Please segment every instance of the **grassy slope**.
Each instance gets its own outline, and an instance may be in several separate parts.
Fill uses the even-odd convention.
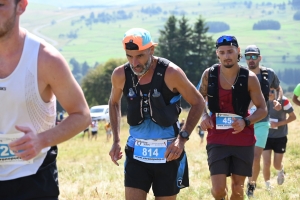
[[[103,125],[101,125],[97,141],[88,141],[86,137],[82,140],[81,134],[69,141],[59,145],[58,168],[59,166],[59,179],[61,191],[60,199],[65,200],[91,200],[95,199],[99,200],[117,200],[124,199],[124,189],[123,185],[124,169],[124,158],[119,161],[120,165],[119,168],[112,163],[108,154],[111,146],[111,141],[107,142]],[[262,170],[259,176],[255,196],[259,200],[267,200],[300,199],[299,185],[300,164],[299,158],[300,154],[298,138],[300,137],[299,119],[300,107],[296,107],[297,121],[292,122],[289,126],[289,130],[287,151],[284,157],[284,162],[286,173],[286,178],[285,182],[282,186],[278,186],[276,181],[277,175],[273,167],[271,169],[271,181],[274,186],[273,193],[266,192],[262,174]],[[200,139],[195,130],[186,144],[186,149],[188,157],[189,167],[190,187],[182,190],[178,196],[177,200],[209,200],[213,199],[210,193],[211,184],[207,162],[207,157],[205,148],[206,142],[200,145]],[[128,136],[128,127],[123,117],[121,131],[121,146],[124,147]],[[151,191],[148,196],[148,200],[155,200]],[[184,111],[180,117],[186,118],[187,111]],[[227,178],[227,183],[230,189],[231,180]]]
[[[140,12],[141,7],[150,5],[159,6],[167,11],[174,10],[185,10],[187,13],[186,17],[193,23],[200,14],[208,21],[224,21],[230,25],[230,31],[214,34],[213,37],[216,38],[222,34],[234,34],[237,38],[243,51],[248,44],[255,44],[259,46],[264,57],[262,64],[273,68],[277,70],[285,67],[296,68],[300,65],[295,63],[295,55],[299,55],[298,48],[299,42],[300,22],[291,20],[295,11],[291,10],[289,5],[285,11],[275,10],[272,15],[263,14],[262,9],[267,12],[274,9],[260,6],[256,9],[256,3],[261,1],[253,1],[252,9],[246,9],[242,3],[234,7],[231,6],[230,1],[217,1],[201,1],[201,5],[197,5],[199,1],[189,0],[188,1],[180,2],[173,1],[173,3],[165,2],[160,4],[147,2],[141,5],[137,4],[129,6],[114,6],[106,8],[88,9],[72,9],[64,8],[59,10],[57,7],[51,6],[44,7],[40,4],[30,4],[22,22],[23,26],[30,30],[32,30],[39,25],[47,24],[56,19],[56,24],[44,28],[40,30],[41,33],[59,42],[56,47],[60,49],[67,60],[73,57],[81,62],[86,61],[91,65],[97,62],[101,63],[106,61],[110,58],[124,57],[124,53],[121,45],[122,34],[128,29],[134,27],[143,27],[150,30],[155,41],[159,38],[158,30],[162,28],[166,20],[169,15],[156,15],[151,17]],[[92,11],[96,14],[104,11],[110,13],[122,9],[126,10],[127,13],[132,12],[134,16],[131,20],[118,21],[108,24],[98,23],[89,28],[82,22],[71,27],[71,20],[78,19],[82,14],[87,18]],[[278,31],[252,31],[252,25],[260,20],[268,20],[272,19],[280,21],[282,29]],[[79,28],[78,37],[76,40],[58,38],[59,34],[66,34]],[[282,63],[282,55],[289,55],[286,63]],[[60,21],[58,20],[67,17],[73,17],[67,20]],[[282,3],[282,0],[278,0],[271,3]]]

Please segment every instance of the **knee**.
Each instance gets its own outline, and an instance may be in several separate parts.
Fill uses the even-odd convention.
[[[275,169],[277,170],[281,170],[282,168],[282,163],[276,163],[274,162],[273,164]]]
[[[226,196],[226,193],[225,188],[219,187],[213,187],[211,190],[211,192],[214,198],[216,199],[220,199]]]
[[[237,196],[243,196],[243,191],[244,187],[243,183],[234,183],[230,186],[232,186],[232,195]]]

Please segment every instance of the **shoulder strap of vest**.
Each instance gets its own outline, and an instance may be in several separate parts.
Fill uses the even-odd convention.
[[[166,70],[169,65],[170,61],[164,58],[160,58],[159,56],[157,63],[153,76],[151,83],[151,88],[154,89],[161,88],[164,81],[164,77],[165,73]]]
[[[210,79],[214,77],[218,77],[218,70],[219,64],[214,64],[211,68],[210,66],[208,77],[208,82],[212,81]]]
[[[261,87],[261,90],[265,99],[266,103],[268,101],[269,97],[269,89],[270,91],[269,84],[268,75],[268,71],[266,67],[260,67],[261,77],[262,75],[260,83]]]
[[[268,71],[266,67],[261,67],[260,70],[262,77],[263,78],[269,79],[268,78]],[[262,78],[262,80],[263,80],[263,79]]]
[[[135,87],[134,83],[136,82],[135,78],[136,80],[135,76],[132,71],[130,67],[129,63],[125,63],[127,64],[124,64],[125,78],[125,83],[124,87],[126,90],[129,90],[129,88],[133,88]],[[138,95],[139,93],[139,87],[136,87],[137,93]],[[129,91],[125,91],[127,92]]]
[[[208,107],[211,112],[215,113],[220,111],[219,104],[219,96],[218,87],[219,89],[218,82],[218,78],[219,74],[218,73],[220,65],[221,64],[214,64],[213,66],[209,68],[208,75],[208,80],[207,93],[208,103]]]
[[[249,70],[243,67],[240,67],[239,77],[243,77],[248,78],[249,74]]]

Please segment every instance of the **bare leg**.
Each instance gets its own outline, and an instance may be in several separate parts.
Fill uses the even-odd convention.
[[[178,195],[172,195],[174,196],[169,196],[159,197],[155,197],[155,200],[176,200],[176,196]]]
[[[282,170],[283,165],[282,162],[284,154],[282,153],[274,153],[274,161],[273,165],[274,163],[274,168],[277,170]]]
[[[270,174],[271,160],[272,150],[264,150],[262,154],[263,160],[263,172],[264,180],[266,181],[270,180]]]
[[[255,146],[254,153],[254,157],[252,171],[252,177],[249,177],[249,183],[256,183],[256,181],[258,177],[260,170],[260,160],[263,150],[263,148]]]
[[[213,196],[216,200],[219,200],[223,198],[227,195],[226,188],[226,175],[224,174],[218,174],[216,175],[212,175],[211,177],[212,187],[211,192]]]
[[[244,186],[245,178],[246,178],[245,176],[241,176],[233,174],[232,174],[231,178],[232,182],[231,184],[232,190],[232,194],[230,199],[233,200],[243,200],[244,198]]]
[[[146,192],[140,189],[128,187],[125,187],[125,196],[126,200],[146,200],[147,194]]]

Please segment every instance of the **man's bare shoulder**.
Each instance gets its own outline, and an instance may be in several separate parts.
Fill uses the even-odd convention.
[[[62,70],[62,68],[68,68],[68,65],[66,61],[60,52],[54,47],[46,42],[41,42],[39,52],[38,63],[39,69],[42,69],[49,68],[52,70]]]
[[[165,76],[167,77],[171,77],[174,78],[174,75],[175,77],[184,75],[185,77],[185,74],[183,70],[178,66],[172,62],[170,62],[167,69],[166,68],[166,72]]]
[[[121,65],[117,67],[113,70],[112,76],[118,78],[124,77],[125,79],[125,74],[124,65]]]
[[[114,88],[118,88],[122,90],[124,86],[125,82],[125,72],[124,65],[122,65],[117,67],[116,67],[113,72],[111,76],[111,78],[112,84]]]
[[[208,76],[209,73],[210,67],[206,69],[205,69],[203,73],[203,76],[209,77]]]
[[[254,86],[259,85],[259,81],[256,74],[253,72],[249,70],[248,84],[248,88],[249,86],[250,88]]]
[[[257,75],[253,72],[249,70],[249,78],[252,79],[257,79]]]

